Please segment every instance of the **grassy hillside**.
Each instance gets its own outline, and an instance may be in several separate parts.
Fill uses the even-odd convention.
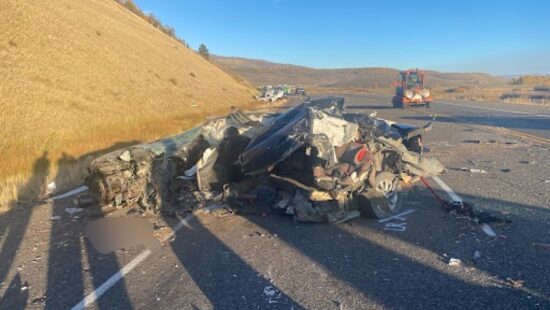
[[[358,68],[336,69],[317,69],[299,66],[273,63],[261,60],[216,56],[212,57],[221,67],[242,77],[257,85],[270,84],[295,84],[313,86],[349,88],[366,87],[372,88],[383,87],[388,87],[399,78],[399,70],[387,68]],[[501,85],[507,83],[505,79],[482,73],[444,73],[432,71],[427,71],[427,83],[432,87],[481,86]]]
[[[26,199],[43,195],[45,182],[56,181],[58,188],[81,180],[87,163],[97,154],[122,145],[149,140],[176,133],[202,121],[205,115],[226,113],[231,105],[252,105],[254,90],[220,69],[112,0],[90,0],[82,1],[64,0],[36,1],[2,0],[0,15],[2,30],[0,34],[0,105],[1,109],[0,146],[0,209],[15,199]]]
[[[550,85],[550,76],[540,75],[525,75],[513,80],[513,83],[519,85],[546,85],[546,86]]]

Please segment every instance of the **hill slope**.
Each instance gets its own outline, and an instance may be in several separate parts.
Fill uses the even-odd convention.
[[[36,1],[2,0],[0,15],[2,30],[0,34],[0,101],[2,126],[0,130],[0,194],[4,201],[15,196],[25,198],[22,192],[38,179],[40,184],[55,179],[58,185],[80,178],[82,174],[53,176],[57,163],[78,163],[91,158],[87,154],[126,142],[145,141],[181,131],[201,121],[205,115],[226,113],[231,105],[251,104],[254,90],[166,35],[112,0],[94,0],[80,1],[66,0]],[[43,189],[35,189],[33,195],[39,195]]]
[[[294,84],[310,86],[339,87],[389,87],[391,83],[397,80],[399,76],[399,70],[387,68],[357,68],[335,69],[317,69],[299,66],[275,63],[259,60],[231,57],[214,56],[213,60],[223,68],[245,78],[256,85],[271,84]],[[475,85],[497,85],[505,83],[505,79],[482,73],[444,73],[433,71],[427,71],[427,80],[430,86],[450,86],[448,87]]]

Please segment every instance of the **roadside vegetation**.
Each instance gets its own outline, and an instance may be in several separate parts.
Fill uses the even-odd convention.
[[[7,0],[3,5],[7,14],[5,30],[0,33],[2,92],[0,100],[2,126],[0,130],[0,210],[5,210],[18,201],[26,201],[45,195],[47,184],[54,182],[58,191],[80,184],[83,180],[89,162],[100,154],[128,145],[152,140],[181,132],[203,121],[206,116],[226,114],[233,105],[248,108],[255,108],[255,90],[243,81],[236,79],[171,38],[161,33],[111,0],[93,1],[74,1],[68,0],[31,2],[15,0]]]
[[[127,9],[143,19],[158,29],[162,32],[180,42],[188,47],[186,42],[182,39],[177,36],[174,28],[170,26],[164,25],[155,15],[151,13],[147,14],[138,6],[131,0],[114,0],[118,3]]]
[[[521,76],[518,78],[513,80],[513,84],[518,85],[543,85],[550,86],[550,76],[538,75],[523,75],[525,76]]]
[[[208,49],[205,44],[201,44],[199,47],[198,51],[199,55],[200,55],[207,60],[210,60],[210,54]]]

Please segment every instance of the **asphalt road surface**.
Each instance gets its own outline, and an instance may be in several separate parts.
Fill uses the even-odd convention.
[[[189,216],[183,226],[173,219],[166,220],[178,232],[160,248],[150,252],[140,245],[105,255],[98,253],[84,235],[84,225],[98,217],[94,207],[70,216],[64,209],[71,206],[72,198],[21,205],[0,217],[0,309],[68,309],[80,303],[92,308],[111,309],[406,309],[428,308],[445,309],[469,308],[490,309],[550,309],[550,250],[534,244],[550,244],[550,180],[550,107],[472,102],[435,102],[431,108],[392,109],[389,97],[355,94],[345,94],[349,110],[366,113],[377,110],[379,117],[420,125],[430,118],[430,112],[440,115],[438,122],[424,140],[434,155],[446,165],[448,172],[440,177],[447,190],[431,178],[428,183],[443,199],[449,199],[449,189],[465,201],[512,223],[490,224],[497,236],[488,236],[477,223],[458,215],[446,213],[430,191],[420,183],[402,194],[406,210],[415,210],[391,223],[407,223],[404,231],[384,231],[385,224],[373,219],[359,218],[340,225],[294,223],[290,217],[274,213],[266,206],[250,206],[237,215],[222,217],[207,215]],[[469,168],[482,169],[488,173],[470,173]],[[448,263],[456,258],[462,262],[454,266]]]

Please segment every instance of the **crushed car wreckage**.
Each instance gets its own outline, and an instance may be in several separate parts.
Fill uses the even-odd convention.
[[[113,152],[96,159],[91,164],[87,184],[102,206],[112,206],[140,212],[176,212],[180,209],[190,210],[213,204],[224,205],[236,209],[246,201],[268,197],[265,201],[293,216],[297,221],[339,223],[363,214],[379,218],[385,218],[401,212],[402,190],[420,177],[436,176],[445,170],[439,161],[423,154],[422,133],[431,129],[433,121],[421,128],[392,122],[370,115],[345,112],[344,99],[340,97],[327,97],[304,102],[282,113],[255,113],[245,114],[234,108],[228,116],[211,120],[202,125],[177,136]]]

